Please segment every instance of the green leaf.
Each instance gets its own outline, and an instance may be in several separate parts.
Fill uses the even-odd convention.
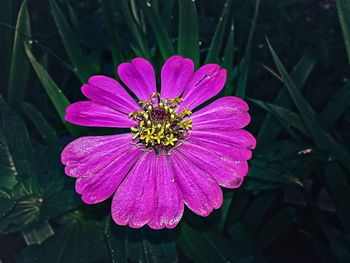
[[[336,0],[336,4],[339,18],[343,34],[346,49],[349,62],[350,64],[350,2],[347,0]]]
[[[26,229],[22,231],[22,235],[25,240],[27,245],[33,245],[40,244],[46,240],[48,238],[54,234],[54,232],[49,222],[47,220],[42,222],[38,224]]]
[[[10,70],[8,88],[8,101],[9,105],[13,107],[17,112],[21,111],[22,104],[26,88],[29,70],[29,64],[24,51],[23,41],[31,37],[31,31],[30,20],[27,5],[27,1],[23,1],[18,15],[15,34],[13,50],[12,51],[11,65]]]
[[[177,241],[177,243],[182,252],[190,259],[195,262],[202,262],[200,263],[211,262],[214,258],[218,262],[235,262],[235,255],[232,251],[232,247],[230,245],[229,240],[226,239],[217,234],[213,234],[203,229],[202,227],[200,231],[194,228],[184,221],[181,225],[181,231]]]
[[[77,38],[74,34],[61,10],[60,9],[55,0],[50,0],[50,9],[63,42],[65,49],[70,60],[74,67],[74,71],[77,76],[83,83],[87,82],[89,76],[93,75],[94,71],[91,64],[86,56],[84,56],[77,40]]]
[[[25,47],[26,52],[29,59],[35,71],[45,90],[50,99],[59,115],[62,121],[66,126],[69,131],[72,135],[79,135],[79,128],[76,126],[74,126],[65,121],[64,117],[66,113],[66,108],[71,104],[61,90],[50,76],[43,66],[37,61],[28,47]]]
[[[123,57],[120,38],[116,23],[115,22],[115,15],[116,9],[114,4],[112,0],[107,0],[102,2],[102,6],[105,18],[106,23],[106,27],[110,43],[110,48],[112,55],[113,63],[113,67],[115,71],[115,75],[117,76],[117,65],[118,65],[123,62],[124,58]]]
[[[29,195],[18,198],[15,202],[15,205],[11,211],[4,216],[0,221],[0,234],[6,234],[15,232],[20,231],[24,229],[29,225],[38,222],[39,218],[39,208],[42,201],[42,197],[32,195]]]
[[[320,121],[323,126],[327,129],[332,127],[339,118],[345,111],[350,105],[350,82],[348,82],[339,92],[335,94],[322,112],[320,116]]]
[[[155,231],[148,228],[139,229],[135,229],[127,228],[128,248],[128,256],[132,261],[141,262],[178,262],[176,248],[173,235],[171,231]]]
[[[294,82],[297,88],[300,90],[302,89],[317,61],[315,56],[310,52],[306,52],[301,58],[295,66],[291,74],[291,78]],[[257,137],[258,145],[266,144],[276,139],[280,132],[281,131],[279,127],[276,127],[276,122],[271,115],[268,114],[259,130],[258,136]],[[288,109],[292,107],[294,103],[290,100],[290,96],[286,89],[282,88],[276,97],[273,104],[279,105],[284,107]]]
[[[287,207],[280,212],[271,219],[265,225],[258,233],[256,237],[256,244],[263,250],[265,249],[275,240],[288,230],[289,227],[296,221],[297,217],[296,213],[293,208],[289,207]]]
[[[247,85],[249,70],[251,59],[251,53],[253,38],[255,31],[256,23],[258,16],[260,4],[260,0],[256,0],[255,5],[254,13],[250,30],[246,47],[244,55],[244,61],[245,62],[240,65],[240,70],[239,75],[240,75],[235,95],[241,98],[244,98],[246,94]]]
[[[194,62],[196,69],[199,64],[199,41],[198,22],[198,18],[197,14],[196,5],[194,1],[190,0],[179,0],[179,29],[177,51],[180,56],[191,58]]]
[[[21,263],[42,263],[50,262],[55,263],[98,262],[109,262],[107,246],[103,234],[103,225],[99,222],[84,220],[80,218],[79,214],[76,214],[71,217],[73,218],[66,221],[64,225],[57,229],[56,234],[46,240],[40,246],[36,245],[27,247],[21,254],[18,260]]]
[[[324,167],[325,173],[325,177],[329,191],[333,201],[336,208],[337,213],[342,224],[344,229],[350,234],[350,205],[348,201],[350,198],[350,187],[345,174],[341,168],[337,163],[333,162],[325,165]]]
[[[40,111],[30,104],[28,103],[24,103],[23,108],[24,111],[26,115],[27,115],[34,125],[39,132],[45,142],[50,145],[51,144],[56,144],[56,145],[60,144],[60,140],[59,139],[56,132],[51,126]]]
[[[171,40],[166,29],[162,23],[160,16],[156,9],[155,4],[154,4],[149,0],[145,0],[147,1],[142,1],[145,13],[148,20],[154,33],[158,46],[159,46],[160,52],[164,61],[166,60],[175,53],[174,49],[172,45]]]
[[[11,178],[11,181],[4,180],[11,184],[7,186],[12,188],[16,181],[22,181],[33,176],[35,172],[33,165],[34,163],[32,146],[26,126],[23,122],[6,104],[0,95],[0,161],[1,159],[0,168],[1,166],[0,173],[2,184],[5,177]]]
[[[229,33],[229,34],[226,46],[224,53],[223,61],[223,65],[226,69],[228,74],[227,75],[226,83],[223,91],[224,95],[225,96],[229,96],[233,94],[233,88],[232,84],[234,67],[233,62],[234,64],[234,47],[235,49],[234,42],[234,27],[233,22],[230,28]]]
[[[111,218],[109,217],[106,222],[105,229],[105,234],[107,241],[110,254],[113,263],[118,263],[127,262],[127,228],[125,227],[121,227],[115,224]]]
[[[231,7],[231,0],[226,0],[226,1],[223,8],[222,13],[220,17],[213,37],[206,57],[205,64],[212,63],[217,63],[219,58],[219,54],[221,50],[223,41],[224,35],[226,28],[227,21]]]

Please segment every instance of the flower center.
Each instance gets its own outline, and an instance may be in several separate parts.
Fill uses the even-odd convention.
[[[136,121],[137,125],[131,128],[133,134],[133,138],[137,144],[145,149],[151,150],[154,149],[157,155],[170,155],[172,149],[182,144],[185,140],[189,138],[189,131],[192,127],[190,117],[192,113],[187,107],[180,113],[178,112],[177,107],[182,100],[180,97],[165,99],[161,99],[159,92],[151,94],[150,101],[139,101],[142,110],[138,112],[132,112],[128,115]]]

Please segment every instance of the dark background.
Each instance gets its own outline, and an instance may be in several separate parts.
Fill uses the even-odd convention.
[[[349,65],[344,38],[340,24],[337,8],[349,15],[350,5],[347,1],[316,0],[207,1],[171,0],[151,1],[152,6],[148,12],[144,0],[108,0],[90,1],[0,0],[0,118],[0,261],[6,262],[137,262],[350,262],[349,237],[350,226],[349,147],[350,119]],[[101,129],[83,129],[64,123],[61,118],[67,104],[83,99],[80,88],[88,76],[95,74],[115,76],[116,65],[140,55],[150,59],[158,74],[166,56],[174,53],[199,58],[199,65],[210,62],[219,64],[228,70],[228,82],[220,96],[235,95],[243,98],[249,103],[252,122],[247,128],[257,137],[257,148],[250,163],[250,172],[241,188],[225,192],[225,201],[222,208],[206,218],[200,218],[187,210],[179,226],[175,230],[153,231],[147,227],[137,230],[116,226],[110,219],[110,200],[94,206],[84,205],[74,190],[74,180],[65,176],[60,161],[60,153],[64,146],[78,136],[114,133],[121,131]],[[176,49],[183,39],[187,45],[181,50]],[[179,14],[179,7],[188,12],[185,18]],[[350,27],[350,18],[345,15],[344,22]],[[180,30],[184,32],[185,38],[179,37]]]

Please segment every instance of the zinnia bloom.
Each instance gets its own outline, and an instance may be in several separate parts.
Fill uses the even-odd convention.
[[[255,139],[250,133],[242,129],[250,122],[247,104],[241,99],[231,96],[221,98],[196,111],[192,111],[219,93],[226,82],[226,70],[215,64],[204,65],[194,72],[194,64],[190,59],[174,56],[165,61],[161,73],[161,90],[157,92],[155,75],[152,65],[144,58],[135,58],[129,63],[124,63],[118,66],[119,77],[138,99],[138,104],[116,80],[105,76],[94,76],[89,79],[88,84],[82,86],[82,93],[90,100],[74,103],[67,108],[66,120],[77,125],[96,127],[127,128],[127,133],[105,136],[92,136],[82,137],[70,143],[62,152],[62,161],[67,175],[76,178],[76,192],[82,195],[82,200],[89,205],[104,201],[114,194],[111,211],[114,221],[118,224],[138,228],[146,224],[154,229],[174,228],[183,216],[184,204],[195,213],[201,216],[206,216],[222,205],[223,195],[220,187],[233,188],[239,187],[248,171],[247,161],[252,157],[251,149],[255,148]]]

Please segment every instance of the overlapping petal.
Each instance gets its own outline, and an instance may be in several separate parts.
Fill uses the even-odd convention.
[[[153,152],[144,152],[117,190],[112,201],[112,216],[115,222],[120,225],[128,225],[134,228],[139,228],[145,225],[152,217],[157,207],[158,199],[156,179],[154,154]]]
[[[74,124],[83,126],[96,127],[110,127],[129,128],[133,126],[133,122],[129,116],[125,114],[115,110],[111,108],[97,103],[92,101],[82,101],[71,104],[67,109],[66,112],[65,120]]]
[[[146,60],[142,58],[135,58],[129,63],[123,63],[119,65],[118,70],[118,74],[120,78],[125,84],[139,99],[139,100],[143,100],[148,101],[152,93],[156,91],[156,83],[155,74],[152,65]]]
[[[122,134],[106,136],[87,136],[76,139],[67,145],[64,149],[61,155],[61,161],[66,166],[65,169],[66,174],[72,177],[79,177],[84,175],[93,174],[97,172],[110,162],[114,158],[119,154],[122,147],[129,146],[133,136],[129,133],[125,134]]]
[[[224,86],[226,79],[226,69],[221,69],[219,65],[215,64],[208,64],[199,68],[192,76],[188,82],[182,96],[183,100],[179,108],[181,109],[187,107],[191,110],[218,94]]]
[[[135,101],[121,85],[114,79],[104,76],[94,76],[89,79],[88,84],[82,86],[82,93],[88,98],[93,101],[99,104],[107,106],[113,109],[121,112],[127,114],[134,111],[139,111],[140,107]]]
[[[181,95],[194,71],[194,65],[192,60],[178,56],[172,56],[167,60],[163,66],[161,73],[161,97],[166,99],[169,98],[175,98]]]
[[[249,124],[250,120],[250,117],[247,111],[248,111],[249,107],[242,99],[231,96],[218,99],[207,106],[193,113],[191,117],[192,121],[192,125],[194,130],[214,130],[222,132],[226,130],[233,130],[242,128]]]
[[[239,187],[243,183],[243,179],[246,175],[248,171],[248,166],[246,161],[241,161],[233,160],[231,157],[218,152],[213,151],[209,148],[205,148],[197,144],[196,142],[190,140],[185,142],[182,146],[177,149],[184,156],[190,161],[192,166],[196,166],[202,170],[203,172],[208,174],[220,185],[227,188],[235,188]]]
[[[149,226],[154,229],[173,228],[177,225],[181,218],[184,210],[184,204],[182,198],[182,194],[177,182],[174,169],[173,169],[170,158],[172,158],[168,156],[160,156],[155,159],[155,165],[154,165],[157,188],[158,198],[158,202],[157,207],[151,219],[148,223]]]
[[[204,172],[196,166],[191,163],[187,158],[178,151],[174,150],[172,153],[171,158],[173,164],[173,168],[176,173],[176,177],[177,181],[180,186],[183,195],[183,199],[188,208],[197,214],[202,216],[206,216],[210,214],[214,210],[212,209],[217,209],[221,206],[223,198],[222,192],[219,186],[216,181],[211,178],[210,175]]]
[[[84,202],[88,204],[98,203],[107,199],[113,194],[125,176],[140,156],[142,152],[140,149],[130,144],[130,134],[124,134],[120,135],[88,137],[83,137],[74,141],[67,146],[62,153],[62,161],[66,166],[66,173],[71,176],[77,177],[76,186],[76,191],[81,194]]]

